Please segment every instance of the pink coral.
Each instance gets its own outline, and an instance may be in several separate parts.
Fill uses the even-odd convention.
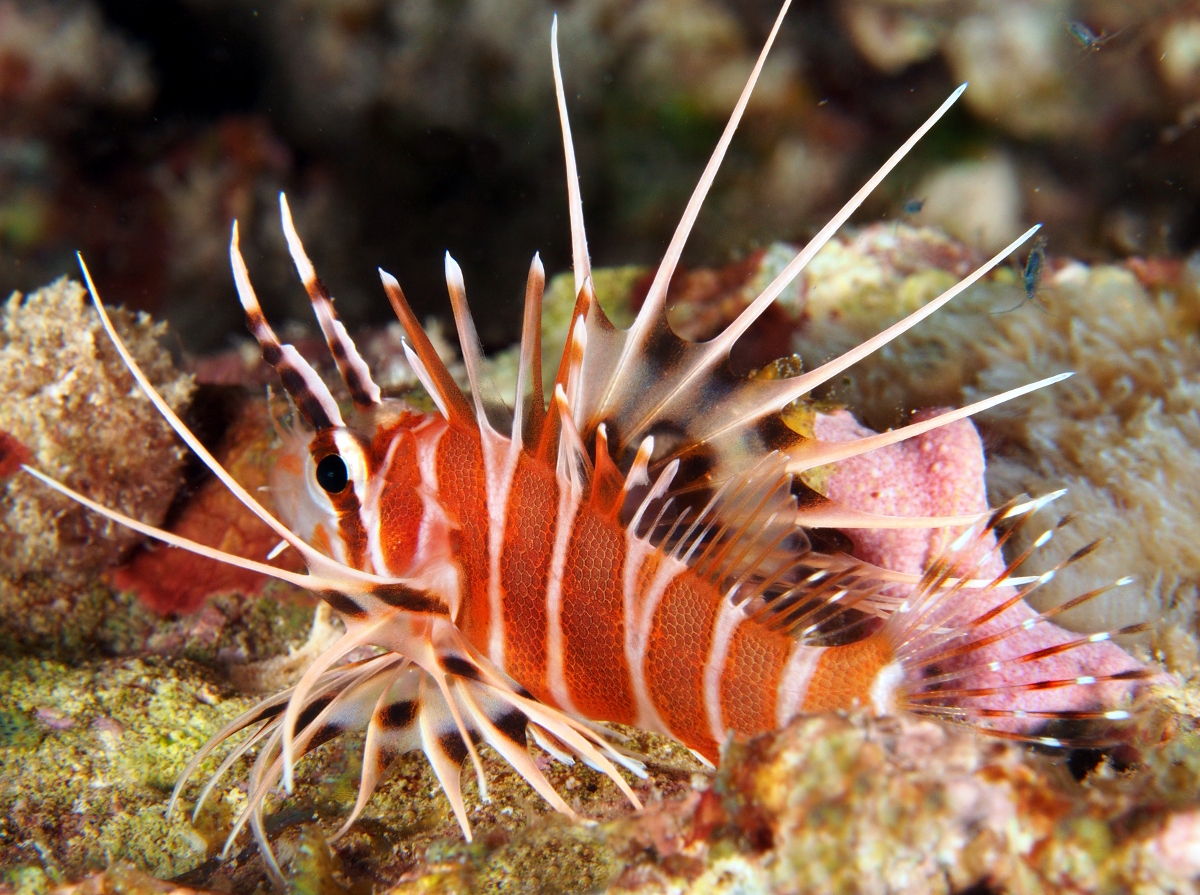
[[[932,431],[911,440],[838,463],[827,482],[828,497],[852,507],[876,513],[902,516],[967,514],[987,509],[983,445],[972,422],[964,420]],[[981,670],[955,686],[978,688],[1090,676],[1098,677],[1142,668],[1139,662],[1111,641],[1091,643],[1032,662],[1011,663],[1014,658],[1076,640],[1081,637],[1046,620],[1027,629],[1022,628],[961,660],[979,668],[994,662],[1009,662],[1000,670]],[[849,530],[856,557],[891,570],[919,574],[956,537],[960,529],[916,529],[895,531]],[[1060,712],[1119,706],[1133,693],[1138,683],[1124,681],[1041,690],[1007,690],[974,703],[991,709]],[[875,434],[858,424],[847,411],[817,416],[814,432],[821,441],[847,441]],[[986,637],[1035,618],[1039,614],[1023,600],[975,629],[977,637]],[[1014,595],[1011,587],[964,591],[970,601],[956,618],[974,619]],[[994,552],[978,567],[977,577],[997,576],[1004,570],[1004,558]],[[927,418],[941,411],[925,411],[916,418]],[[990,536],[984,547],[995,545]]]

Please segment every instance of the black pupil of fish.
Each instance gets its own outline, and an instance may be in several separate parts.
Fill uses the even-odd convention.
[[[316,468],[316,479],[321,488],[327,492],[333,494],[339,493],[344,490],[348,482],[348,471],[344,461],[338,454],[330,454],[320,460]]]

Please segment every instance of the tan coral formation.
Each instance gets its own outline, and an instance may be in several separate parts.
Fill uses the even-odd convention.
[[[1164,849],[1179,849],[1194,809],[1170,813],[1195,798],[1195,758],[1183,760],[1169,748],[1151,749],[1142,768],[1122,773],[1103,763],[1079,784],[1055,761],[1014,746],[980,739],[962,728],[905,718],[875,721],[827,716],[799,720],[787,730],[732,749],[725,759],[716,786],[736,830],[752,842],[771,842],[771,851],[718,858],[714,849],[708,872],[711,879],[725,862],[729,876],[740,875],[744,891],[782,892],[947,893],[982,885],[996,892],[1096,891],[1193,892],[1198,868],[1193,863],[1160,861]],[[738,891],[732,886],[694,886],[693,891]],[[1176,784],[1192,786],[1191,795],[1169,791]]]
[[[135,383],[109,341],[80,283],[64,278],[27,296],[15,292],[3,307],[0,326],[0,429],[25,446],[37,467],[112,508],[155,524],[161,521],[180,484],[184,454],[169,427]],[[141,537],[107,521],[20,473],[5,481],[0,507],[0,571],[9,581],[31,575],[77,584],[86,582]],[[117,328],[148,375],[174,409],[186,405],[192,389],[190,377],[180,373],[158,341],[164,327],[145,316],[118,311],[113,314]]]
[[[26,111],[35,104],[66,100],[132,108],[146,107],[156,91],[149,71],[148,54],[118,33],[107,28],[99,11],[91,5],[73,4],[56,7],[3,0],[0,4],[0,57],[4,62],[4,72],[0,76],[0,94],[9,102],[14,101]]]
[[[903,413],[927,407],[961,405],[1062,371],[1075,371],[1074,378],[991,411],[976,420],[987,446],[989,495],[994,506],[1020,493],[1043,494],[1066,487],[1069,493],[1046,509],[1048,522],[1075,513],[1075,519],[1030,565],[1039,572],[1098,537],[1105,542],[1093,558],[1061,574],[1038,594],[1047,606],[1128,575],[1137,581],[1095,601],[1069,618],[1072,625],[1091,631],[1148,620],[1156,625],[1153,646],[1171,668],[1189,673],[1196,667],[1200,556],[1194,536],[1200,503],[1191,484],[1200,479],[1200,342],[1194,332],[1200,316],[1200,266],[1167,264],[1170,274],[1141,281],[1130,264],[1086,266],[1053,259],[1031,299],[1013,271],[1001,270],[888,347],[861,362],[829,393],[877,431],[905,421]],[[941,263],[920,263],[941,253],[944,237],[927,230],[879,225],[841,236],[816,258],[803,284],[811,316],[794,343],[810,366],[855,344],[947,287],[951,278]],[[1029,528],[1013,547],[1018,550],[1042,530]]]

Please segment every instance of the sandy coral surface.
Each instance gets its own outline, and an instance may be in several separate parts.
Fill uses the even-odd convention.
[[[4,305],[0,338],[0,392],[5,396],[0,415],[0,429],[27,449],[33,464],[133,517],[159,523],[179,486],[183,455],[169,427],[147,399],[136,396],[134,381],[101,328],[100,320],[79,282],[64,279],[29,295],[13,294]],[[0,546],[4,575],[10,579],[45,573],[61,581],[78,582],[107,566],[136,538],[21,475],[7,486]],[[146,317],[119,313],[115,323],[151,379],[175,410],[183,409],[191,394],[190,378],[179,373],[156,340],[163,332]]]
[[[493,798],[486,805],[463,778],[477,841],[466,844],[422,756],[403,757],[350,833],[331,849],[322,840],[353,801],[360,745],[353,736],[332,742],[301,764],[298,794],[272,803],[267,828],[296,891],[489,891],[788,892],[955,892],[984,884],[991,891],[1195,891],[1197,878],[1200,695],[1178,678],[1161,678],[1118,749],[1040,753],[930,720],[817,717],[747,743],[731,743],[716,778],[668,741],[635,732],[632,747],[650,757],[650,779],[636,784],[648,811],[634,815],[609,781],[589,769],[537,757],[559,792],[599,825],[578,827],[557,818],[499,758],[483,750]],[[78,891],[161,892],[164,886],[243,893],[266,883],[256,848],[240,840],[226,861],[216,858],[245,792],[222,786],[194,823],[188,816],[197,785],[184,789],[181,812],[165,816],[166,799],[178,771],[201,743],[262,690],[282,686],[304,658],[310,608],[276,587],[252,597],[222,578],[199,611],[157,616],[92,574],[57,618],[90,634],[51,641],[14,637],[7,619],[1,688],[7,695],[0,723],[0,859],[9,888],[34,894],[80,879]],[[1083,541],[1124,524],[1073,495],[1130,512],[1172,513],[1185,531],[1193,519],[1185,495],[1135,484],[1188,460],[1189,452],[1158,448],[1156,474],[1114,476],[1120,457],[1149,450],[1147,438],[1186,438],[1196,274],[1182,262],[1090,267],[1053,258],[1033,300],[1005,269],[838,383],[814,406],[834,426],[823,437],[851,437],[863,431],[839,407],[843,401],[880,429],[916,409],[957,403],[1068,365],[1080,371],[1074,380],[981,419],[993,502],[1076,476],[1067,497]],[[779,327],[813,364],[938,293],[972,263],[973,252],[933,231],[885,225],[843,235],[822,254],[787,297],[773,328],[748,335],[747,361],[778,350]],[[1154,619],[1153,640],[1130,648],[1162,655],[1184,677],[1194,669],[1196,605],[1187,555],[1155,553],[1152,539],[1105,545],[1050,602],[1121,574],[1138,575],[1122,604],[1074,621],[1090,631],[1134,616]],[[674,287],[683,299],[674,319],[697,336],[738,312],[787,250],[776,246],[733,270],[686,273]],[[976,459],[955,461],[958,489],[924,504],[879,504],[890,511],[956,511],[983,499],[979,442],[972,426],[961,424],[932,440],[932,452],[891,448],[904,475],[937,477],[937,457],[966,449]],[[263,429],[237,422],[261,413],[246,396],[241,413],[225,411],[226,443],[218,452],[233,465],[253,461]],[[620,320],[638,303],[645,272],[628,269],[598,275],[602,300]],[[813,479],[848,503],[883,499],[850,467]],[[869,548],[880,562],[927,558],[931,546],[894,533]],[[571,291],[556,284],[548,291],[546,342],[559,344]],[[201,368],[230,380],[255,381],[255,366],[230,358]],[[501,382],[513,359],[499,355],[492,368]],[[182,504],[212,502],[201,486]],[[1087,452],[1095,432],[1113,443]],[[235,540],[247,536],[225,508]],[[365,339],[385,355],[390,341]],[[191,526],[184,511],[169,524]],[[172,571],[150,565],[164,582]]]

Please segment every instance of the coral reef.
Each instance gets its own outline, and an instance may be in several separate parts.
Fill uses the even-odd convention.
[[[1157,622],[1152,648],[1170,667],[1190,674],[1197,664],[1198,563],[1189,536],[1200,511],[1184,483],[1194,479],[1198,444],[1195,421],[1200,355],[1193,328],[1200,309],[1200,275],[1193,261],[1089,266],[1052,257],[1031,301],[1017,275],[1003,270],[885,349],[861,363],[825,397],[851,407],[873,429],[887,428],[903,418],[896,412],[966,403],[1059,371],[1075,370],[1073,379],[986,414],[977,421],[988,448],[988,484],[993,506],[1021,493],[1041,494],[1066,486],[1068,494],[1051,506],[1051,519],[1073,515],[1074,520],[1037,559],[1034,570],[1042,570],[1097,537],[1106,543],[1094,559],[1058,575],[1039,598],[1051,604],[1130,574],[1137,582],[1094,601],[1067,621],[1090,631],[1148,620]],[[943,236],[880,224],[840,238],[816,259],[804,277],[810,317],[795,339],[796,348],[810,365],[845,349],[943,289],[948,279],[919,261],[942,253]]]
[[[156,523],[162,519],[180,484],[183,454],[171,431],[149,401],[132,394],[135,383],[101,328],[100,321],[79,282],[63,279],[30,295],[13,294],[4,306],[0,330],[0,383],[0,429],[25,447],[35,465],[127,514]],[[74,584],[89,580],[140,538],[107,522],[22,475],[6,481],[0,535],[3,577],[11,581],[34,575]],[[174,408],[183,408],[191,393],[191,380],[178,372],[158,341],[164,329],[147,318],[122,312],[115,316],[116,324],[144,369]]]
[[[737,846],[724,856],[713,843],[706,872],[713,888],[694,882],[692,891],[951,892],[982,885],[993,891],[1191,891],[1200,869],[1194,861],[1163,862],[1161,848],[1170,846],[1172,824],[1186,824],[1194,809],[1193,798],[1174,788],[1195,773],[1194,756],[1186,759],[1177,745],[1148,751],[1139,770],[1121,772],[1103,763],[1078,783],[1055,762],[1011,746],[981,740],[952,727],[907,719],[882,722],[825,717],[800,720],[787,730],[729,749],[714,787],[719,806],[712,811],[710,840],[733,839]]]
[[[54,880],[78,879],[86,870],[100,869],[116,856],[134,863],[147,872],[163,878],[179,874],[204,860],[206,841],[177,815],[171,822],[165,818],[165,799],[184,765],[212,733],[249,703],[222,691],[220,685],[186,662],[136,659],[70,667],[49,661],[8,656],[0,667],[0,689],[5,695],[0,781],[0,864],[9,869],[34,865]],[[227,820],[232,806],[224,802],[221,819]]]
[[[110,258],[128,286],[153,278],[154,263],[142,263],[148,252],[128,251],[140,242],[147,249],[158,245],[154,230],[155,213],[137,176],[116,176],[103,188],[95,183],[95,172],[103,167],[104,141],[96,141],[83,153],[72,137],[103,121],[107,126],[107,144],[112,143],[120,122],[148,113],[157,89],[147,50],[110,28],[96,7],[88,3],[50,4],[7,1],[0,3],[0,277],[10,289],[14,285],[32,288],[64,270],[75,247],[88,246],[98,257],[115,251]]]
[[[5,60],[0,90],[7,102],[27,115],[65,114],[71,104],[97,104],[136,109],[147,107],[154,94],[154,84],[148,68],[147,53],[105,27],[98,10],[86,4],[58,10],[49,6],[5,0],[0,6],[0,56]]]
[[[886,0],[838,0],[839,17],[857,51],[876,70],[897,78],[938,57],[956,80],[971,83],[964,100],[978,120],[991,122],[1007,138],[965,154],[970,162],[943,161],[913,196],[942,195],[943,179],[953,173],[961,178],[980,155],[990,156],[959,196],[997,197],[1001,204],[980,204],[965,218],[958,214],[962,203],[932,203],[916,216],[919,223],[940,224],[970,242],[977,238],[965,223],[995,208],[994,225],[1015,205],[1032,219],[1058,223],[1056,239],[1069,241],[1068,251],[1085,252],[1090,229],[1092,245],[1121,254],[1168,250],[1170,236],[1161,228],[1187,226],[1185,206],[1156,198],[1157,189],[1147,182],[1097,190],[1105,163],[1123,154],[1118,145],[1135,129],[1146,128],[1148,140],[1123,162],[1192,177],[1182,164],[1197,118],[1196,12],[1193,4],[1169,0],[1131,5],[1095,0],[1008,3],[982,0],[963,3],[927,2],[897,3]],[[1076,160],[1087,157],[1083,170],[1065,165],[1068,153]]]
[[[356,827],[331,848],[323,841],[353,800],[360,743],[332,741],[300,766],[298,797],[272,801],[268,828],[296,892],[640,891],[705,892],[1196,891],[1200,886],[1200,698],[1191,679],[1200,665],[1200,560],[1195,543],[1200,447],[1200,260],[1196,226],[1200,23],[1192,0],[1121,3],[1110,0],[834,0],[794,8],[688,252],[718,267],[681,270],[672,284],[672,326],[692,339],[710,336],[777,274],[799,240],[962,79],[972,81],[961,106],[822,252],[735,350],[735,368],[782,376],[841,351],[942,291],[1026,221],[1045,220],[1050,241],[1040,279],[1003,269],[826,388],[796,419],[826,438],[863,434],[841,406],[876,431],[1070,368],[1075,378],[979,418],[990,502],[1069,489],[1010,545],[1021,550],[1049,523],[1074,517],[1030,563],[1042,570],[1098,537],[1102,548],[1040,591],[1047,606],[1129,574],[1136,582],[1079,609],[1065,623],[1086,632],[1151,619],[1152,635],[1128,648],[1169,668],[1120,749],[1049,756],[922,720],[818,717],[748,743],[731,743],[715,778],[675,745],[632,730],[630,747],[651,757],[638,816],[601,775],[535,755],[557,789],[597,826],[565,824],[486,748],[490,804],[463,778],[477,839],[465,844],[423,757],[402,757]],[[4,306],[0,356],[0,893],[254,891],[267,885],[263,861],[241,839],[226,863],[215,858],[245,791],[225,787],[195,823],[164,808],[175,775],[202,742],[258,692],[283,687],[331,626],[290,590],[149,547],[113,573],[137,539],[42,490],[16,470],[27,459],[126,513],[167,523],[176,530],[261,557],[274,542],[211,481],[188,480],[176,442],[122,370],[74,282],[37,290],[83,249],[108,297],[170,319],[188,351],[215,352],[243,327],[224,261],[233,216],[269,317],[311,320],[277,228],[276,191],[288,188],[299,228],[351,327],[386,318],[373,266],[395,270],[420,314],[444,310],[439,254],[448,246],[460,257],[489,348],[512,342],[527,259],[539,248],[552,271],[568,264],[560,153],[546,45],[551,5],[541,0],[331,0],[186,0],[166,5],[0,0],[0,281],[30,291]],[[560,41],[596,261],[646,262],[657,255],[769,24],[775,5],[716,0],[577,0],[560,10]],[[861,505],[912,512],[978,503],[978,436],[965,424],[856,469],[813,471],[808,483]],[[272,381],[245,346],[184,361],[207,400],[237,400],[217,453],[252,485],[268,432],[262,399],[214,389]],[[117,314],[118,324],[174,406],[186,406],[192,387],[157,343],[159,329],[141,316]],[[387,391],[421,400],[393,328],[373,330],[358,341]],[[597,294],[619,324],[638,306],[648,284],[645,267],[597,269]],[[859,554],[902,566],[932,555],[941,537],[849,534]],[[570,274],[551,280],[543,324],[547,348],[560,346],[573,297]],[[947,489],[925,503],[871,483],[883,464],[924,496],[935,476]],[[327,362],[310,322],[280,326],[305,354]],[[489,371],[503,393],[512,390],[515,351],[493,351]],[[1119,651],[1101,644],[1064,674],[1119,666]],[[929,462],[961,465],[957,476],[937,477]],[[199,48],[172,45],[171,33],[187,33]]]
[[[467,845],[421,756],[402,758],[358,824],[331,849],[322,841],[352,801],[360,746],[352,740],[331,742],[300,766],[298,796],[277,802],[268,825],[297,891],[493,891],[520,883],[529,891],[793,891],[800,880],[811,891],[950,892],[982,884],[1000,892],[1069,885],[1078,891],[1189,891],[1200,874],[1195,861],[1200,696],[1164,678],[1124,746],[1109,758],[1080,750],[1070,760],[980,738],[968,730],[912,719],[814,718],[746,744],[732,743],[715,781],[674,744],[632,730],[630,747],[650,756],[651,778],[638,786],[650,809],[633,816],[611,783],[590,770],[537,757],[558,789],[598,827],[575,827],[550,814],[505,763],[484,750],[492,802],[479,802],[473,779],[463,781],[478,839]],[[1076,379],[981,418],[993,504],[1021,491],[1044,493],[1065,480],[1072,488],[1048,520],[1071,510],[1079,516],[1047,549],[1046,564],[1116,526],[1119,536],[1047,597],[1054,602],[1125,573],[1140,576],[1134,599],[1074,621],[1089,630],[1163,613],[1151,645],[1180,671],[1191,672],[1196,639],[1195,563],[1185,547],[1157,540],[1146,518],[1168,518],[1184,533],[1195,517],[1184,489],[1158,490],[1145,481],[1183,479],[1191,450],[1171,449],[1190,438],[1197,272],[1178,261],[1088,267],[1051,256],[1031,299],[1017,272],[1001,270],[897,343],[863,363],[800,416],[821,438],[851,438],[864,432],[838,405],[852,405],[872,427],[886,428],[914,409],[960,403],[1071,365]],[[127,593],[108,607],[110,585],[91,583],[69,621],[114,652],[148,649],[163,658],[111,658],[70,665],[8,654],[0,666],[11,702],[2,721],[0,858],[10,884],[30,893],[100,870],[84,886],[156,892],[154,878],[173,876],[184,886],[248,892],[266,871],[252,846],[230,863],[214,857],[243,792],[234,786],[192,825],[183,813],[164,819],[165,796],[183,760],[255,691],[276,686],[303,655],[309,608],[240,579],[211,588],[230,591],[191,615],[153,619]],[[932,230],[889,224],[847,232],[822,252],[788,294],[772,327],[747,334],[746,363],[777,350],[781,330],[811,365],[930,298],[976,263],[976,253]],[[820,486],[846,502],[894,512],[956,512],[982,501],[980,441],[965,422],[868,462],[829,471]],[[787,251],[780,245],[725,270],[683,272],[672,285],[677,326],[699,338],[738,312]],[[203,483],[172,518],[177,529],[247,540],[238,515]],[[242,397],[220,454],[250,476],[266,430],[260,401]],[[920,565],[936,547],[927,534],[899,532],[857,543],[857,552],[890,565]],[[597,287],[612,316],[624,322],[644,289],[644,269],[599,271]],[[568,276],[547,289],[546,339],[557,344],[572,299]],[[259,373],[236,354],[199,365],[208,379],[253,382]],[[197,571],[163,571],[157,551],[121,574],[195,579],[197,600],[214,583]],[[882,465],[912,479],[927,505],[870,484]],[[1104,643],[1063,674],[1095,672],[1125,655]],[[396,341],[386,331],[363,339],[375,364],[386,369]],[[504,353],[489,361],[498,382],[512,369]]]

